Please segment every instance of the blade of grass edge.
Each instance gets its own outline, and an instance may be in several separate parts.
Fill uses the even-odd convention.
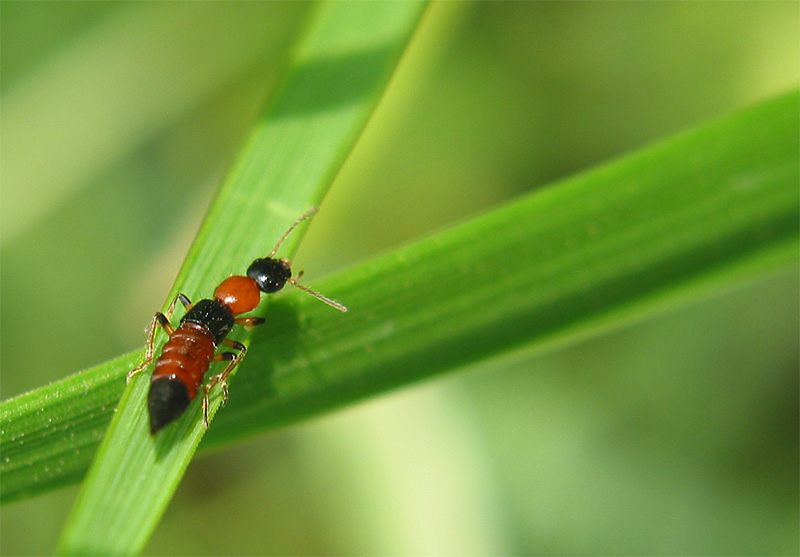
[[[374,109],[421,16],[424,2],[339,4],[334,2],[318,6],[303,39],[299,42],[282,86],[278,90],[262,124],[256,128],[208,213],[172,292],[208,292],[226,266],[235,269],[265,252],[293,220],[311,206],[318,204]],[[128,554],[140,552],[158,521],[204,433],[199,404],[194,404],[174,425],[151,438],[144,409],[148,381],[144,372],[126,389],[63,532],[59,548],[61,554]],[[282,251],[290,255],[300,239],[299,233],[288,240]],[[218,396],[211,401],[211,420],[221,401]],[[360,23],[370,21],[368,30]]]

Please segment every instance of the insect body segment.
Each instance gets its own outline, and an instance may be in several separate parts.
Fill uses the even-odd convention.
[[[288,282],[337,309],[347,311],[346,307],[298,284],[292,276],[291,265],[286,259],[272,259],[280,245],[297,225],[314,214],[317,209],[312,209],[295,222],[281,238],[269,256],[254,261],[247,270],[247,276],[233,276],[226,279],[216,288],[213,299],[205,299],[194,304],[182,293],[176,296],[165,314],[158,312],[153,317],[144,360],[128,374],[128,380],[150,364],[154,356],[154,341],[156,328],[159,324],[170,336],[156,363],[148,397],[148,406],[151,433],[154,434],[181,415],[196,397],[211,363],[224,361],[228,362],[224,369],[210,379],[203,389],[203,408],[204,422],[208,428],[209,391],[218,383],[223,387],[223,405],[228,398],[227,378],[246,353],[246,348],[243,344],[226,338],[235,324],[251,328],[265,322],[261,317],[236,317],[259,306],[261,293],[276,293]],[[187,311],[176,329],[170,323],[170,317],[179,299]],[[220,344],[237,351],[215,353]]]

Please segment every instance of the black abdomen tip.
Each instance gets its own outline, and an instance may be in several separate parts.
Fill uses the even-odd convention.
[[[155,433],[174,420],[184,412],[190,403],[189,393],[185,384],[177,378],[163,377],[151,383],[148,399],[151,435]]]

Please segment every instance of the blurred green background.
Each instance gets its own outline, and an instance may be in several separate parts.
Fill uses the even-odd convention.
[[[513,359],[479,363],[467,371],[397,392],[194,461],[146,552],[152,554],[220,555],[225,554],[794,554],[798,553],[798,273],[790,269],[544,356],[517,354]],[[142,345],[151,313],[161,305],[218,183],[279,76],[289,48],[311,4],[279,2],[4,2],[0,6],[0,171],[2,396],[3,400]],[[314,279],[491,208],[515,196],[678,131],[797,87],[800,19],[795,1],[782,2],[574,3],[563,2],[433,3],[377,112],[340,175],[295,260],[313,287]],[[0,553],[12,555],[51,553],[77,487],[2,508]]]

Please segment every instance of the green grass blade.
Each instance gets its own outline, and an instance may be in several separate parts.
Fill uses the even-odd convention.
[[[268,253],[285,228],[309,207],[318,204],[373,111],[423,11],[424,3],[322,3],[310,19],[310,24],[289,65],[284,82],[244,148],[206,218],[178,278],[173,292],[212,292],[222,273],[245,271],[241,266]],[[167,504],[204,433],[199,404],[194,404],[176,424],[155,437],[149,436],[145,408],[148,374],[143,372],[124,393],[65,528],[60,545],[61,554],[126,554],[141,551]],[[283,247],[281,255],[291,255],[301,236],[295,233]],[[209,410],[212,418],[221,401],[216,396]],[[116,366],[130,361],[124,357]]]
[[[237,392],[206,438],[203,445],[217,445],[268,430],[380,392],[525,347],[540,350],[653,314],[678,302],[717,292],[798,262],[799,211],[799,96],[793,93],[545,189],[501,209],[319,284],[321,290],[347,303],[352,312],[343,320],[312,301],[295,295],[271,306],[269,323],[254,334],[252,351],[237,377]]]
[[[228,406],[218,415],[202,446],[216,446],[377,392],[527,346],[537,348],[647,316],[665,306],[712,293],[758,277],[781,266],[797,264],[798,255],[798,96],[795,92],[550,187],[482,217],[314,286],[351,306],[345,317],[300,293],[288,293],[269,307],[270,321],[254,334],[248,355],[236,377]],[[0,439],[2,443],[2,494],[11,500],[75,481],[81,476],[124,387],[123,377],[136,355],[131,354],[0,404]]]
[[[69,376],[64,379],[0,403],[0,491],[3,503],[24,499],[60,487],[76,483],[84,477],[125,387],[124,377],[142,355],[140,350]]]

